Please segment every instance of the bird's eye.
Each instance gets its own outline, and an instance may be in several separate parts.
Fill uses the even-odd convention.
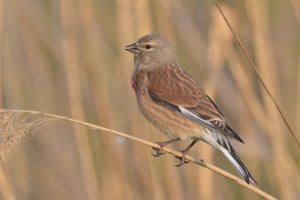
[[[146,45],[146,49],[151,49],[153,47],[150,45]]]

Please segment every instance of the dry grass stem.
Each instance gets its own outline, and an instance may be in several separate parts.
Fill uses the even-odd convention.
[[[277,102],[275,98],[266,84],[258,69],[258,68],[254,62],[251,58],[243,44],[241,40],[237,34],[232,27],[224,13],[223,10],[217,0],[214,0],[214,2],[219,11],[227,25],[228,25],[228,27],[232,33],[238,45],[247,59],[250,64],[251,67],[254,71],[259,81],[263,87],[269,97],[270,97],[271,101],[280,115],[282,119],[293,139],[296,143],[298,147],[299,150],[300,148],[300,142],[297,138],[296,135],[290,125],[282,110]]]
[[[1,109],[0,112],[0,153],[2,160],[6,154],[20,142],[25,135],[44,127],[46,125],[52,120],[62,120],[85,126],[86,127],[96,130],[100,130],[109,133],[126,138],[131,140],[145,145],[151,147],[159,148],[159,145],[149,141],[107,128],[86,122],[70,118],[37,111],[21,110]],[[266,199],[271,200],[277,199],[276,198],[256,187],[247,183],[239,178],[215,166],[200,159],[197,159],[191,156],[186,155],[186,159],[196,164],[206,168],[231,180],[235,182],[245,188],[257,194]],[[173,155],[177,157],[182,157],[182,153],[178,151],[168,148],[163,147],[163,150],[169,154]]]
[[[272,102],[247,59],[253,60],[263,81],[279,106],[298,140],[300,140],[300,41],[299,33],[300,21],[300,1],[295,0],[283,1],[217,1],[221,9],[214,4],[214,0],[203,1],[195,0],[190,1],[174,0],[152,1],[95,0],[79,1],[70,0],[62,1],[10,1],[0,0],[0,108],[26,108],[58,114],[123,131],[150,141],[164,141],[166,137],[143,118],[138,109],[130,81],[133,69],[132,55],[124,51],[124,47],[143,35],[152,32],[157,32],[166,36],[172,45],[178,62],[200,82],[222,111],[230,124],[246,143],[233,145],[255,178],[259,180],[259,187],[280,199],[299,199],[300,185],[294,182],[300,178],[300,163],[299,150]],[[6,113],[1,114],[1,159],[5,159],[12,149],[13,157],[0,164],[0,199],[142,199],[171,200],[191,199],[241,199],[246,200],[263,198],[202,167],[192,164],[179,168],[172,167],[173,155],[154,160],[148,148],[135,141],[117,146],[115,138],[104,133],[96,134],[89,128],[71,123],[68,127],[63,120],[35,113]],[[199,143],[190,153],[238,176],[223,155],[208,145]],[[169,147],[182,150],[188,143],[183,141]],[[38,134],[34,139],[30,138],[32,132],[42,133],[51,130],[51,134]],[[58,125],[51,123],[51,129],[46,125],[53,119]],[[246,58],[240,44],[250,57]],[[17,147],[23,138],[22,148]]]

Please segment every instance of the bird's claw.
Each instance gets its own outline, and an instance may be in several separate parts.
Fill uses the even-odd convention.
[[[153,147],[152,149],[154,150],[154,152],[152,151],[151,154],[155,157],[159,157],[164,154],[167,153],[161,149],[163,148],[162,147],[158,148]]]
[[[174,157],[180,160],[179,164],[176,164],[173,166],[178,167],[179,167],[183,165],[183,164],[187,164],[191,161],[189,159],[188,161],[185,157],[185,154],[183,153],[182,157],[178,156],[176,156]]]

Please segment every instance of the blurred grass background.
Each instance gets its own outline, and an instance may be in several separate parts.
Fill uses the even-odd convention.
[[[133,65],[133,56],[124,50],[124,46],[134,41],[144,34],[155,32],[160,32],[169,38],[175,50],[179,63],[204,85],[209,95],[213,97],[231,124],[244,140],[245,144],[234,144],[240,156],[254,176],[263,190],[281,199],[300,199],[300,166],[299,151],[275,109],[253,73],[216,8],[210,1],[196,0],[185,1],[175,0],[62,0],[41,1],[37,0],[0,0],[0,107],[9,108],[37,110],[72,117],[131,134],[152,141],[158,141],[167,139],[142,117],[138,109],[130,81]],[[46,131],[25,139],[17,151],[13,151],[10,158],[0,166],[0,199],[81,199],[211,199],[261,199],[232,182],[203,168],[191,164],[176,168],[172,166],[176,161],[173,157],[165,156],[158,158],[151,156],[149,148],[129,141],[117,145],[114,137],[64,123],[49,126]],[[220,2],[224,11],[258,66],[265,81],[278,101],[300,139],[300,2],[296,0],[255,0],[245,1],[229,0]],[[200,143],[190,152],[193,156],[207,160],[228,171],[237,174],[225,158],[206,144]],[[183,142],[173,147],[178,149],[183,148],[187,143]]]

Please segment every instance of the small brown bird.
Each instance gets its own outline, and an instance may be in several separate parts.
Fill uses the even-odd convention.
[[[229,160],[247,183],[256,182],[246,167],[238,157],[229,140],[233,138],[243,143],[243,141],[236,132],[234,132],[226,122],[224,116],[218,107],[206,93],[199,83],[187,72],[177,64],[169,42],[165,37],[157,33],[154,33],[143,36],[135,43],[126,46],[126,50],[134,54],[134,62],[135,68],[132,77],[132,86],[135,91],[139,107],[145,118],[166,135],[172,139],[164,142],[158,142],[161,148],[168,144],[182,140],[192,140],[191,144],[182,152],[184,156],[197,141],[201,140],[220,150]],[[156,149],[156,156],[163,154],[161,149]],[[184,157],[178,167],[186,162]]]

